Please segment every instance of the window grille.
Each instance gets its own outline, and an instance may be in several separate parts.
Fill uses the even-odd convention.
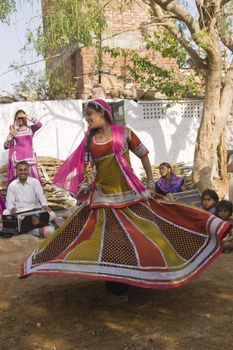
[[[201,118],[203,104],[202,101],[187,101],[178,103],[169,108],[167,108],[167,106],[168,102],[166,101],[160,102],[145,102],[139,103],[142,105],[142,109],[143,119],[149,120],[150,119],[164,119],[168,117],[169,117],[169,115],[179,114],[182,116],[180,117],[189,118]]]
[[[143,119],[163,119],[165,118],[164,111],[164,106],[165,106],[163,102],[159,103],[142,103]]]

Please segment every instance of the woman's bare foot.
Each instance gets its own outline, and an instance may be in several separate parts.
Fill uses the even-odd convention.
[[[233,241],[228,241],[230,242],[224,242],[224,246],[223,251],[225,253],[230,253],[228,252],[233,251]]]

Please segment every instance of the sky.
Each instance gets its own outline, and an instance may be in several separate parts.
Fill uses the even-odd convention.
[[[19,52],[24,46],[26,41],[25,36],[28,25],[35,27],[41,23],[41,4],[40,0],[33,0],[29,2],[22,0],[17,0],[17,12],[10,17],[10,25],[0,23],[0,41],[1,45],[0,58],[0,95],[6,94],[6,92],[12,93],[14,89],[12,85],[23,79],[23,76],[19,74],[16,70],[3,75],[4,72],[8,71],[11,64],[22,64],[36,61],[42,58],[37,56],[36,52]],[[34,71],[39,71],[44,69],[44,62],[43,62],[30,66]]]

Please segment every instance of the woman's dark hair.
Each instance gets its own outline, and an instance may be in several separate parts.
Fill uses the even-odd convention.
[[[233,211],[233,206],[231,202],[227,200],[223,200],[219,201],[216,205],[216,213],[218,216],[219,210],[224,209],[225,209],[229,212],[230,216],[232,215]]]
[[[88,108],[90,108],[98,112],[99,112],[103,111],[104,113],[104,115],[103,115],[106,121],[109,123],[109,116],[107,112],[96,103],[94,102],[96,101],[89,101],[91,102],[87,102],[86,106],[85,104],[85,107],[84,111],[85,110]]]
[[[170,168],[172,173],[172,168],[170,164],[171,163],[163,162],[160,164],[159,163],[159,167],[164,166],[168,168],[169,170]]]
[[[84,111],[88,108],[90,108],[96,111],[96,112],[100,112],[103,111],[104,113],[104,115],[103,115],[106,121],[109,122],[109,117],[107,113],[103,108],[93,101],[89,101],[85,106]],[[92,140],[94,136],[98,131],[98,129],[91,129],[88,136],[86,143],[87,160],[88,162],[91,158],[90,151],[90,145]]]
[[[97,134],[98,129],[94,129],[90,130],[86,143],[86,147],[87,159],[86,158],[87,162],[91,161],[91,157],[90,146],[92,140],[95,134],[96,132]]]
[[[21,110],[17,110],[15,114],[14,121],[15,121],[18,115],[18,114],[22,113],[26,114],[25,111],[20,109]]]
[[[172,168],[170,164],[171,163],[163,162],[160,164],[159,163],[159,167],[162,166],[166,166],[168,168]]]
[[[218,202],[219,198],[218,193],[217,195],[216,191],[209,189],[204,190],[202,193],[202,197],[201,195],[202,201],[205,195],[209,195],[211,199],[212,199],[216,202]]]

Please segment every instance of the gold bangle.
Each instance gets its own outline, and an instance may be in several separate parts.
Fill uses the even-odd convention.
[[[150,189],[154,189],[155,187],[155,182],[153,180],[149,180],[147,183],[147,188]]]

